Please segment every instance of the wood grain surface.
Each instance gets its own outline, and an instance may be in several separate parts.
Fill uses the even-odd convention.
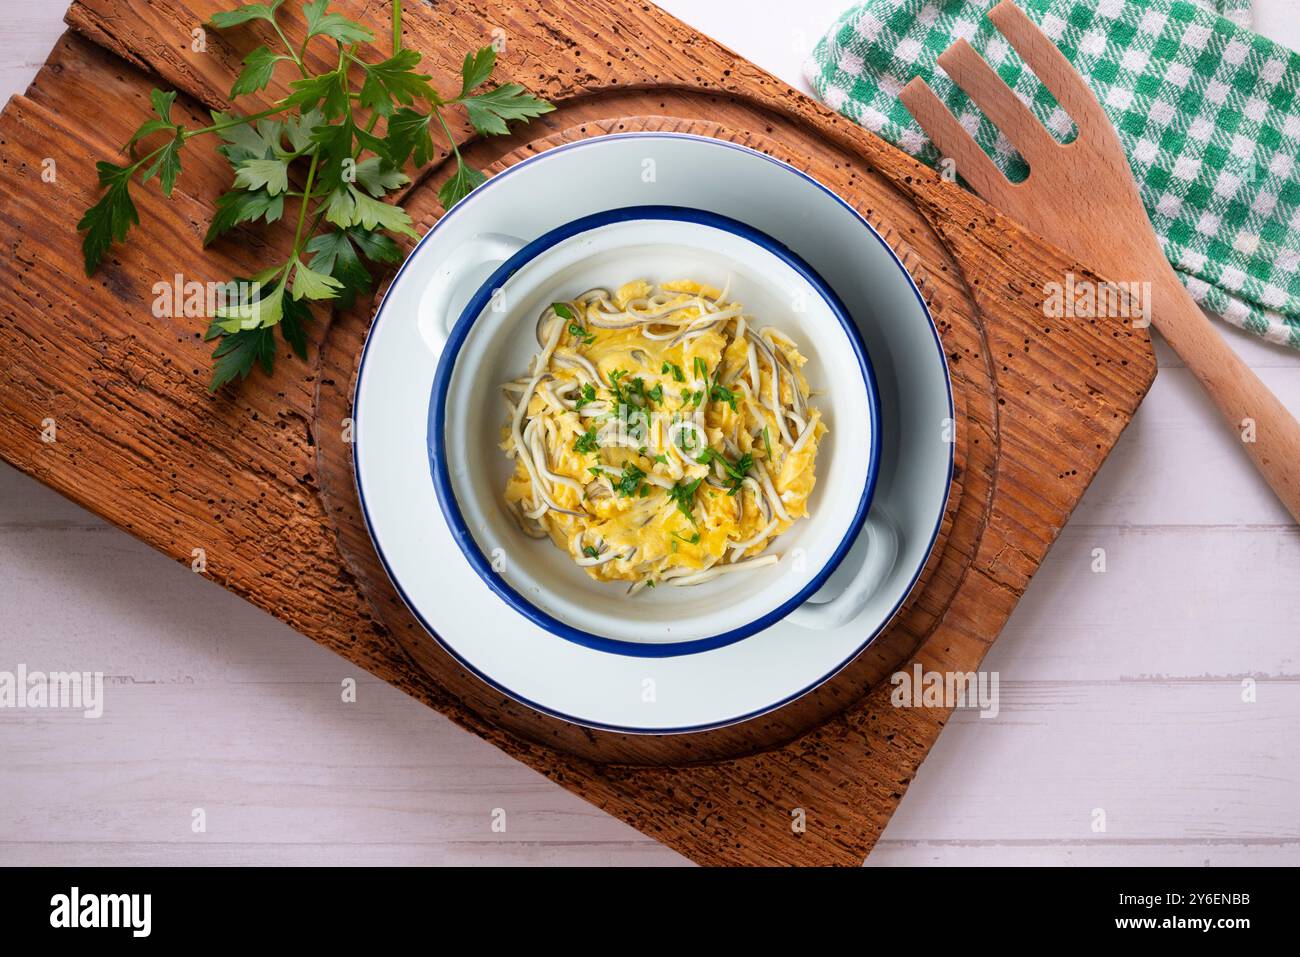
[[[945,712],[893,710],[879,688],[829,723],[779,749],[707,765],[650,767],[596,763],[504,731],[487,704],[436,680],[432,642],[396,633],[376,616],[344,559],[318,489],[317,397],[340,382],[313,363],[288,365],[273,382],[255,380],[239,394],[205,399],[206,351],[185,323],[150,316],[148,288],[159,274],[220,279],[259,257],[256,242],[222,244],[205,255],[198,245],[221,174],[211,157],[191,162],[171,205],[151,195],[140,203],[152,240],[122,248],[93,285],[66,283],[79,269],[75,239],[66,227],[88,200],[92,159],[110,154],[142,117],[153,72],[192,96],[183,109],[218,105],[238,49],[193,61],[178,47],[137,38],[182,36],[210,10],[180,4],[100,3],[73,6],[68,19],[82,36],[64,39],[26,97],[13,100],[0,122],[7,152],[4,197],[12,218],[0,230],[19,267],[0,300],[0,349],[13,360],[0,378],[0,450],[6,458],[186,564],[195,546],[207,550],[209,575],[325,645],[426,702],[593,802],[699,861],[857,863],[869,849],[945,720]],[[407,41],[435,59],[435,72],[450,75],[452,51],[481,42],[498,23],[514,38],[503,71],[564,105],[529,137],[565,135],[564,114],[594,106],[612,117],[632,116],[629,97],[664,106],[652,114],[690,118],[688,107],[753,118],[740,131],[817,138],[840,188],[880,221],[889,221],[930,267],[947,339],[961,377],[994,385],[968,406],[967,450],[997,450],[976,475],[968,466],[962,503],[981,482],[975,538],[963,538],[971,567],[917,656],[927,667],[968,669],[976,665],[1150,382],[1154,367],[1146,338],[1102,323],[1044,330],[1040,305],[1043,282],[1081,268],[919,166],[654,9],[548,3],[412,10]],[[69,190],[40,192],[40,160],[56,149]],[[563,52],[578,22],[591,59],[579,69]],[[809,810],[808,833],[791,835],[787,822],[793,806]],[[60,423],[57,444],[39,443],[39,422],[48,416]],[[410,666],[411,648],[428,651],[424,668]],[[535,76],[528,70],[548,60],[566,65]],[[490,149],[526,150],[527,143],[504,141]],[[286,236],[271,232],[265,242],[283,246]]]

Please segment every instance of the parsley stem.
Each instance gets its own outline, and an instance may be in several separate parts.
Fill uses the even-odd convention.
[[[457,162],[458,166],[462,165],[462,161],[459,149],[448,124],[445,120],[440,109],[436,106],[432,106],[432,112],[440,124],[446,136]]]
[[[300,205],[299,215],[294,239],[292,257],[296,258],[299,254],[301,237],[309,202],[305,195]],[[313,152],[311,159],[304,190],[305,194],[310,195],[313,186],[319,158],[317,153]]]
[[[222,131],[239,125],[246,124],[293,108],[285,105],[280,105],[270,109],[256,113],[238,117],[208,126],[192,130],[183,131],[183,138],[187,139],[194,136]]]
[[[393,5],[392,24],[393,30],[392,34],[393,38],[392,45],[393,54],[395,55],[401,50],[401,30],[402,8],[402,0],[393,0]]]
[[[172,141],[170,140],[132,163],[129,167],[132,176],[138,168],[162,152],[170,147]]]
[[[271,20],[273,28],[283,43],[292,60],[298,68],[303,78],[308,78],[309,74],[300,55],[296,53],[289,41],[274,18],[273,16]]]

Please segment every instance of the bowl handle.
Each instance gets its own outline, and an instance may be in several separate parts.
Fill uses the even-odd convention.
[[[845,563],[860,562],[857,572],[839,594],[827,599],[820,598],[825,588],[787,616],[787,620],[802,627],[826,631],[847,624],[860,614],[872,596],[893,570],[898,556],[900,535],[896,525],[880,505],[872,508],[857,539],[845,559]]]
[[[452,314],[451,305],[468,281],[482,265],[499,263],[507,260],[526,245],[524,241],[510,235],[486,233],[471,237],[442,261],[435,270],[420,300],[417,316],[417,328],[420,335],[435,357],[439,356],[448,338],[451,326],[457,317]]]

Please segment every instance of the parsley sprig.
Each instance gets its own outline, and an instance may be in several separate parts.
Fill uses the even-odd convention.
[[[703,480],[702,476],[688,482],[679,482],[667,490],[668,498],[677,505],[678,510],[690,520],[692,524],[696,524],[693,509],[694,497]]]
[[[730,480],[728,487],[728,495],[735,496],[743,486],[744,481],[754,466],[754,459],[752,453],[746,452],[734,463],[730,462],[723,454],[711,448],[707,448],[696,458],[696,462],[707,465],[715,461],[721,464],[725,473]]]
[[[216,199],[216,210],[204,239],[205,247],[243,223],[280,221],[286,214],[286,200],[296,204],[294,239],[286,259],[239,281],[254,291],[226,302],[213,318],[204,339],[217,341],[210,391],[249,375],[256,364],[271,374],[277,349],[275,326],[294,352],[305,359],[310,301],[327,301],[343,309],[373,288],[372,268],[402,259],[393,235],[417,236],[407,212],[385,198],[412,181],[402,170],[409,160],[421,168],[434,159],[434,124],[451,149],[456,169],[437,192],[447,210],[487,178],[464,161],[446,118],[449,109],[462,107],[475,131],[484,135],[506,134],[510,122],[530,119],[554,109],[513,82],[485,89],[496,62],[496,50],[488,46],[465,55],[458,94],[444,99],[430,84],[431,76],[418,71],[421,53],[401,47],[401,0],[393,1],[391,57],[376,63],[363,58],[362,46],[376,40],[370,29],[328,9],[330,0],[311,0],[300,5],[307,31],[297,48],[289,42],[278,19],[286,0],[271,0],[213,14],[209,25],[222,31],[258,22],[268,24],[279,43],[258,45],[246,57],[230,92],[231,100],[265,91],[280,68],[293,71],[288,94],[257,113],[213,112],[210,125],[188,126],[172,114],[177,92],[151,91],[152,113],[124,146],[125,162],[95,164],[103,194],[80,219],[86,275],[94,275],[115,242],[120,244],[140,221],[129,187],[157,178],[164,195],[170,198],[182,170],[182,150],[195,138],[213,134],[233,173],[232,188]],[[305,60],[311,43],[332,43],[338,54],[331,69],[313,74]]]

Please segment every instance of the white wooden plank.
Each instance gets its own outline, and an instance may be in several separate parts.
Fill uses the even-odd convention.
[[[313,844],[283,844],[272,841],[236,843],[62,842],[0,844],[0,860],[14,866],[102,866],[107,863],[131,866],[462,866],[690,866],[688,861],[647,838],[632,843],[539,842],[535,843],[438,841],[433,843],[408,842],[351,844],[336,841]]]
[[[1241,445],[1240,435],[1223,425],[1209,399],[1186,368],[1162,368],[1145,400],[1071,517],[1069,525],[1293,525],[1292,520],[1250,462]],[[1292,365],[1260,367],[1260,377],[1288,408],[1300,414],[1300,361]]]
[[[1300,528],[1077,527],[1071,523],[1049,553],[983,665],[1017,681],[1188,679],[1253,676],[1275,679],[1300,678]],[[1093,571],[1099,557],[1105,559],[1105,572]]]
[[[985,720],[972,711],[957,711],[883,835],[890,841],[993,842],[1007,846],[1006,857],[1014,860],[1016,842],[1077,844],[1098,841],[1272,843],[1300,854],[1300,754],[1294,744],[1300,710],[1300,679],[1258,681],[1256,702],[1245,703],[1237,681],[1103,682],[1001,682],[1000,715]],[[1106,832],[1093,833],[1093,811],[1105,810]]]
[[[56,0],[6,0],[0,8],[0,104],[14,94],[24,91],[43,63],[51,47],[63,31],[62,19],[69,3]]]
[[[253,836],[278,844],[485,842],[623,844],[643,839],[635,831],[379,681],[359,685],[357,703],[343,703],[338,680],[288,683],[142,684],[115,682],[105,688],[104,716],[92,720],[70,711],[20,709],[0,711],[6,761],[0,769],[0,842],[24,842],[42,834],[73,842],[248,843]],[[193,809],[204,809],[206,833],[191,833]],[[492,829],[504,811],[505,833]]]
[[[1062,841],[1047,843],[1004,841],[911,842],[881,839],[864,865],[870,867],[917,866],[952,866],[973,867],[996,866],[1137,867],[1229,867],[1294,866],[1300,850],[1298,842],[1274,843],[1221,842],[1208,843],[1105,841],[1071,843]]]

